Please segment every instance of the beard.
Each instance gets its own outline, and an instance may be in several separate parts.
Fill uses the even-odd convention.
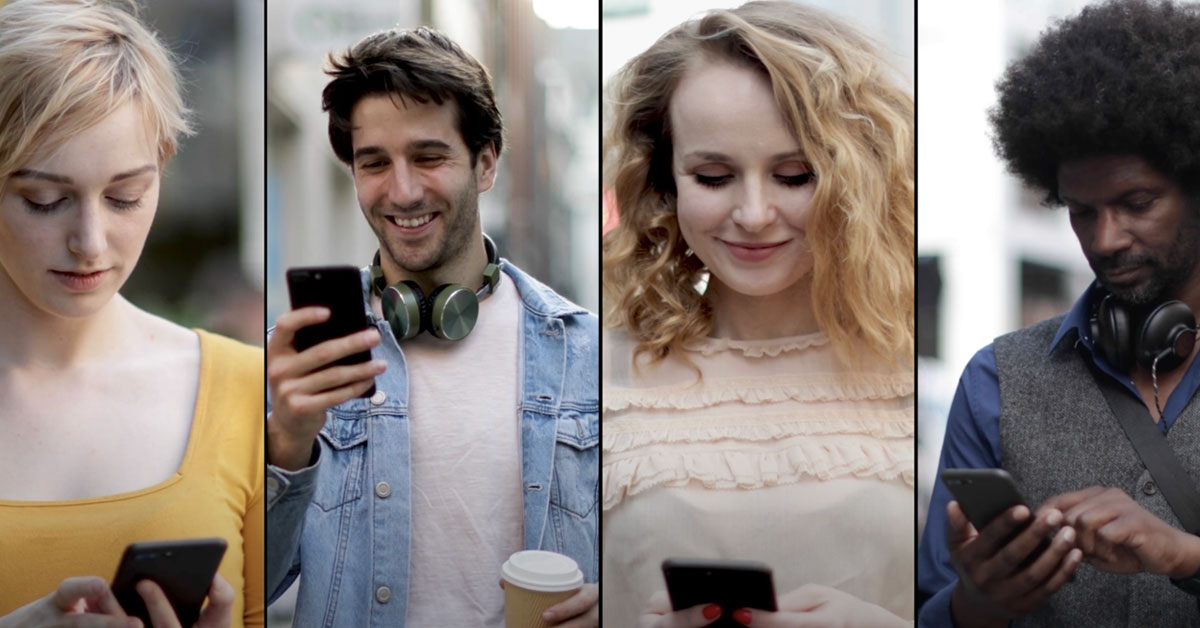
[[[398,267],[407,273],[417,274],[435,271],[444,266],[468,246],[475,232],[479,231],[478,190],[474,177],[470,178],[449,200],[435,201],[424,200],[417,204],[401,208],[390,205],[385,199],[371,208],[368,214],[376,218],[368,221],[376,235],[383,253],[391,258]],[[396,210],[409,215],[419,215],[432,212],[438,212],[438,219],[443,222],[438,241],[419,247],[391,238],[389,232],[389,219],[383,218],[384,212]]]
[[[1197,207],[1189,207],[1186,220],[1165,252],[1146,251],[1136,252],[1128,251],[1109,256],[1088,256],[1088,262],[1099,281],[1121,303],[1135,307],[1160,303],[1175,297],[1174,293],[1194,275],[1200,255],[1200,212]],[[1151,271],[1147,279],[1137,284],[1129,285],[1116,284],[1106,279],[1112,271],[1146,265]]]

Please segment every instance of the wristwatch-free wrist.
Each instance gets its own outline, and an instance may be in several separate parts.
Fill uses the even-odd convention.
[[[1184,579],[1170,579],[1171,583],[1182,590],[1196,597],[1200,598],[1200,569],[1195,573]]]

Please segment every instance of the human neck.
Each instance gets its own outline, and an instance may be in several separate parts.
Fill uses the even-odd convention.
[[[807,275],[790,287],[776,294],[765,296],[748,296],[735,292],[712,276],[705,294],[713,308],[713,337],[737,340],[756,340],[788,337],[812,333],[819,331],[813,310],[811,292],[811,275]]]
[[[36,308],[23,297],[8,294],[0,300],[0,320],[4,321],[4,333],[0,335],[0,366],[58,372],[82,366],[116,350],[122,342],[126,314],[135,309],[122,296],[116,295],[101,310],[82,318],[69,318],[52,315]],[[5,277],[0,279],[12,287]]]
[[[475,292],[481,287],[483,274],[488,261],[481,231],[476,231],[463,250],[458,251],[443,265],[420,272],[410,272],[400,267],[387,255],[381,253],[381,266],[387,286],[401,281],[408,280],[417,282],[426,296],[439,286],[452,283],[461,285]]]

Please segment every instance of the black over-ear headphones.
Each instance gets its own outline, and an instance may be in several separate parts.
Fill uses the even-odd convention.
[[[436,337],[449,340],[460,340],[468,335],[478,319],[479,301],[494,292],[500,280],[499,260],[495,244],[487,235],[483,234],[488,263],[483,272],[483,285],[476,292],[458,284],[444,284],[437,287],[426,299],[417,282],[407,280],[387,286],[380,263],[380,251],[376,252],[371,268],[372,284],[373,291],[381,296],[384,317],[388,322],[397,341],[407,340],[427,330]]]
[[[1195,316],[1187,305],[1177,300],[1167,301],[1153,308],[1143,317],[1129,310],[1109,294],[1103,298],[1090,321],[1091,332],[1094,344],[1109,363],[1125,371],[1130,370],[1135,364],[1163,373],[1180,366],[1192,353],[1197,329]]]

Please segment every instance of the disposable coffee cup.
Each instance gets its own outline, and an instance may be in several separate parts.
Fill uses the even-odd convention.
[[[507,628],[545,628],[546,624],[541,614],[548,608],[574,595],[583,585],[583,576],[576,562],[570,557],[553,552],[537,550],[527,550],[514,553],[502,566],[502,577],[505,582],[505,615]]]

